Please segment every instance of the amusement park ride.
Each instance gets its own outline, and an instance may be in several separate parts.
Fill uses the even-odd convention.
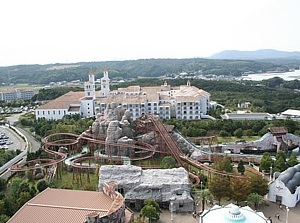
[[[210,179],[211,174],[224,175],[231,177],[245,178],[244,175],[219,171],[210,167],[202,162],[191,158],[184,154],[172,137],[171,133],[158,117],[152,114],[147,114],[136,120],[135,127],[136,134],[153,132],[154,136],[154,142],[148,143],[141,141],[137,141],[133,144],[108,142],[103,138],[97,138],[88,130],[79,135],[68,133],[58,133],[49,135],[42,140],[43,145],[42,149],[49,154],[49,158],[32,160],[25,163],[15,165],[11,167],[11,172],[33,171],[39,168],[44,168],[46,173],[46,179],[51,181],[55,175],[61,177],[62,168],[66,167],[73,170],[73,181],[81,182],[81,173],[87,173],[87,181],[90,182],[89,173],[96,170],[97,166],[95,163],[118,164],[130,163],[139,160],[153,159],[155,154],[161,154],[161,156],[170,155],[174,157],[179,165],[185,168],[189,173],[190,178],[194,179],[194,184],[200,184],[199,174],[205,171]],[[191,166],[199,170],[197,174],[191,172]],[[213,141],[214,139],[209,139]]]

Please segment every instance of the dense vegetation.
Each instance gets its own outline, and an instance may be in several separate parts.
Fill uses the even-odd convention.
[[[73,92],[79,91],[83,91],[83,89],[78,87],[56,87],[52,88],[48,88],[46,89],[44,88],[39,90],[39,93],[33,96],[32,101],[39,101],[52,100],[58,97],[71,91],[75,91]]]
[[[96,73],[96,75],[102,75],[102,70],[109,69],[111,79],[112,78],[120,77],[121,79],[141,77],[156,77],[165,75],[167,76],[184,72],[197,75],[199,74],[210,75],[228,75],[239,76],[248,71],[257,72],[264,72],[270,70],[274,70],[278,69],[287,71],[288,67],[283,65],[266,62],[262,62],[242,60],[218,60],[195,58],[190,59],[147,59],[124,61],[91,62],[71,64],[71,66],[67,66],[63,69],[61,64],[37,65],[22,65],[6,67],[0,67],[0,83],[14,83],[43,84],[48,84],[52,82],[70,81],[77,80],[86,81],[89,70],[93,69]]]
[[[266,121],[268,120],[255,121],[243,120],[239,121],[225,120],[182,120],[172,119],[164,121],[169,124],[175,125],[176,129],[180,131],[184,136],[194,137],[199,136],[210,136],[215,135],[223,137],[234,136],[240,138],[243,136],[261,136],[267,133],[269,127],[277,127],[282,126],[287,127],[289,133],[300,135],[300,128],[299,121],[295,121],[290,119],[281,120],[283,119],[274,120]]]
[[[51,134],[60,132],[69,133],[80,134],[86,130],[92,125],[93,119],[81,119],[79,115],[66,116],[61,120],[49,120],[43,119],[35,120],[35,116],[32,114],[28,114],[26,115],[21,117],[20,120],[20,124],[25,127],[29,127],[32,132],[35,132],[35,134],[41,137],[44,137]]]
[[[13,158],[19,154],[20,154],[21,151],[19,150],[5,150],[4,148],[0,148],[0,166],[4,165],[5,163],[9,161]]]

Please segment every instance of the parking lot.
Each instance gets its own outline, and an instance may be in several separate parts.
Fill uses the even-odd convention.
[[[20,149],[18,150],[23,150],[25,146],[25,143],[21,137],[19,136],[13,131],[7,127],[5,126],[1,126],[0,129],[0,148],[3,148],[7,150],[15,150]]]

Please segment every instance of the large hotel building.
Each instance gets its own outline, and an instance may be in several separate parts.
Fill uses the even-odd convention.
[[[194,120],[201,119],[207,115],[210,103],[210,94],[207,92],[191,85],[188,80],[186,85],[172,87],[165,82],[163,85],[150,87],[132,86],[124,88],[119,88],[113,91],[110,91],[110,81],[107,70],[101,79],[101,90],[96,92],[95,77],[91,72],[89,75],[89,79],[84,85],[84,92],[70,92],[50,102],[40,106],[36,111],[36,118],[56,119],[60,119],[65,115],[79,114],[84,118],[92,117],[99,113],[103,112],[108,104],[113,102],[130,112],[134,120],[145,114],[150,113],[158,115],[163,119],[168,119],[172,118]]]

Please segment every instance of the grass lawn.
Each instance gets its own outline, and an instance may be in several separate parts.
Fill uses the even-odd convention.
[[[243,136],[242,138],[232,137],[218,137],[218,142],[219,144],[226,143],[233,143],[239,140],[252,141],[253,141],[257,140],[261,138],[260,136]]]
[[[69,172],[65,170],[62,172],[62,176],[61,179],[55,177],[51,186],[57,188],[71,189],[78,190],[96,190],[98,187],[98,174],[92,173],[89,174],[90,182],[90,184],[87,179],[88,175],[87,173],[81,173],[81,179],[80,181],[79,175],[73,174],[73,172]]]

